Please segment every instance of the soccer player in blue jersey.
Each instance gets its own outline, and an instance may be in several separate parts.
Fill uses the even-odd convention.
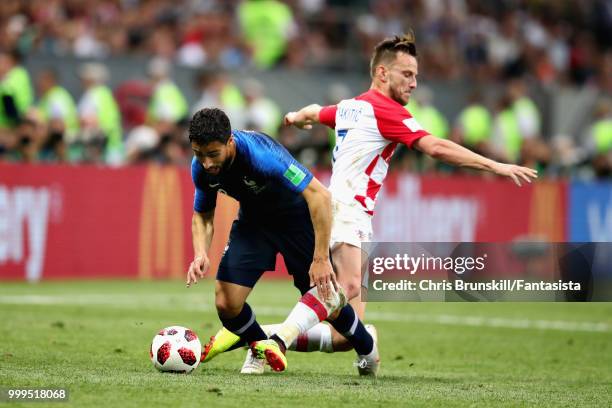
[[[208,251],[212,239],[214,210],[218,191],[231,196],[240,202],[240,213],[231,230],[228,245],[220,263],[216,279],[215,302],[218,315],[225,328],[250,346],[252,357],[266,360],[275,371],[284,371],[287,366],[285,350],[300,335],[321,321],[326,320],[341,333],[364,359],[378,361],[378,353],[376,345],[337,285],[330,260],[329,249],[331,225],[331,197],[326,188],[278,143],[266,135],[256,132],[231,130],[230,121],[220,109],[202,109],[195,114],[190,124],[189,135],[194,156],[192,163],[192,176],[195,187],[194,213],[192,223],[194,258],[187,272],[187,285],[194,283],[206,273],[209,267]],[[302,296],[285,321],[269,339],[258,323],[252,310],[246,300],[252,289],[263,273],[274,268],[277,253],[283,255],[288,270]]]

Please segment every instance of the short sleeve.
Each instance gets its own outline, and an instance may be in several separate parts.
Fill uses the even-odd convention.
[[[191,169],[192,179],[195,187],[194,202],[194,212],[204,213],[214,209],[216,205],[217,190],[211,187],[206,179],[204,171],[201,165],[194,157],[192,161]]]
[[[411,148],[416,141],[422,137],[429,135],[429,133],[423,129],[414,117],[404,108],[399,105],[390,109],[377,109],[375,106],[375,114],[379,129],[383,137],[394,142],[402,143]]]
[[[264,175],[273,181],[281,184],[282,186],[295,193],[302,193],[311,181],[313,177],[312,173],[300,163],[279,143],[270,139],[259,139],[267,141],[257,146],[252,146],[251,161],[254,170]]]
[[[302,193],[306,188],[312,179],[313,177],[312,173],[296,160],[289,156],[292,160],[286,161],[281,168],[282,175],[281,182],[290,190],[297,193]]]
[[[322,108],[319,113],[319,122],[333,129],[336,125],[336,117],[337,105],[330,105]]]

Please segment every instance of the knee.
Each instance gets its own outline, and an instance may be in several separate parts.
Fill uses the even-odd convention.
[[[360,295],[360,289],[359,278],[355,281],[353,280],[346,285],[346,294],[349,300],[356,298]]]
[[[343,290],[348,300],[351,300],[356,298],[360,295],[360,291],[361,287],[359,277],[352,277],[349,279],[345,279],[338,281]]]
[[[339,251],[336,257],[335,264],[337,271],[337,278],[338,282],[342,287],[346,295],[349,300],[353,299],[360,295],[361,283],[361,273],[358,260],[355,257],[354,251],[350,251],[348,254],[346,250],[344,251]],[[346,246],[346,248],[355,249],[359,249]]]
[[[240,312],[242,310],[243,304],[238,304],[229,300],[227,296],[218,293],[215,298],[215,304],[218,315],[223,318],[231,318],[237,316]]]
[[[360,274],[356,273],[349,273],[354,271],[345,270],[340,272],[338,278],[337,276],[338,283],[342,288],[348,300],[351,300],[355,298],[360,295],[361,283],[361,279]]]

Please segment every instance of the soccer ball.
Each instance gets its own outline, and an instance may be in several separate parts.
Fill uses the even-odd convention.
[[[201,357],[202,346],[198,336],[190,329],[180,326],[170,326],[160,331],[153,339],[150,350],[150,357],[153,364],[157,369],[163,372],[186,373],[191,373],[199,364]]]

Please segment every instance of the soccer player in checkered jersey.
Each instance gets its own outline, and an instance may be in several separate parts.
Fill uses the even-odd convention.
[[[361,243],[372,239],[372,219],[378,193],[384,181],[392,154],[400,143],[449,164],[487,171],[509,178],[519,186],[537,177],[537,172],[529,168],[496,162],[473,152],[451,141],[435,137],[422,128],[404,107],[408,102],[412,92],[417,86],[418,64],[414,35],[410,34],[385,39],[376,46],[370,62],[371,86],[366,93],[331,106],[309,105],[296,112],[289,112],[284,119],[284,124],[309,130],[313,123],[321,123],[335,129],[336,143],[333,153],[333,167],[330,188],[333,199],[332,253],[338,280],[362,320],[365,307],[359,297],[361,282]],[[333,333],[332,349],[341,350],[347,347],[346,341],[337,333]],[[311,330],[315,335],[320,325]]]
[[[449,164],[487,171],[509,178],[520,186],[522,181],[529,182],[537,177],[537,172],[529,168],[496,162],[473,152],[453,142],[438,138],[424,130],[404,107],[408,103],[411,93],[417,86],[418,65],[414,34],[403,35],[385,39],[376,46],[370,64],[371,86],[368,91],[358,96],[330,106],[309,105],[296,112],[290,112],[284,118],[284,125],[293,125],[302,129],[310,129],[313,123],[321,123],[335,129],[336,143],[333,153],[333,167],[330,188],[332,196],[333,223],[331,237],[332,258],[337,274],[338,283],[342,286],[358,316],[363,319],[366,304],[360,301],[361,277],[361,242],[372,241],[372,222],[377,196],[386,176],[390,159],[398,144],[403,144]],[[344,337],[325,324],[319,324],[297,338],[288,349],[300,351],[343,351],[351,349]],[[360,374],[371,375],[378,370],[379,361],[361,361],[357,364]],[[260,372],[263,368],[261,362],[247,357],[242,372]],[[375,340],[377,336],[374,326],[365,325]],[[262,326],[267,332],[274,332],[276,325]]]

